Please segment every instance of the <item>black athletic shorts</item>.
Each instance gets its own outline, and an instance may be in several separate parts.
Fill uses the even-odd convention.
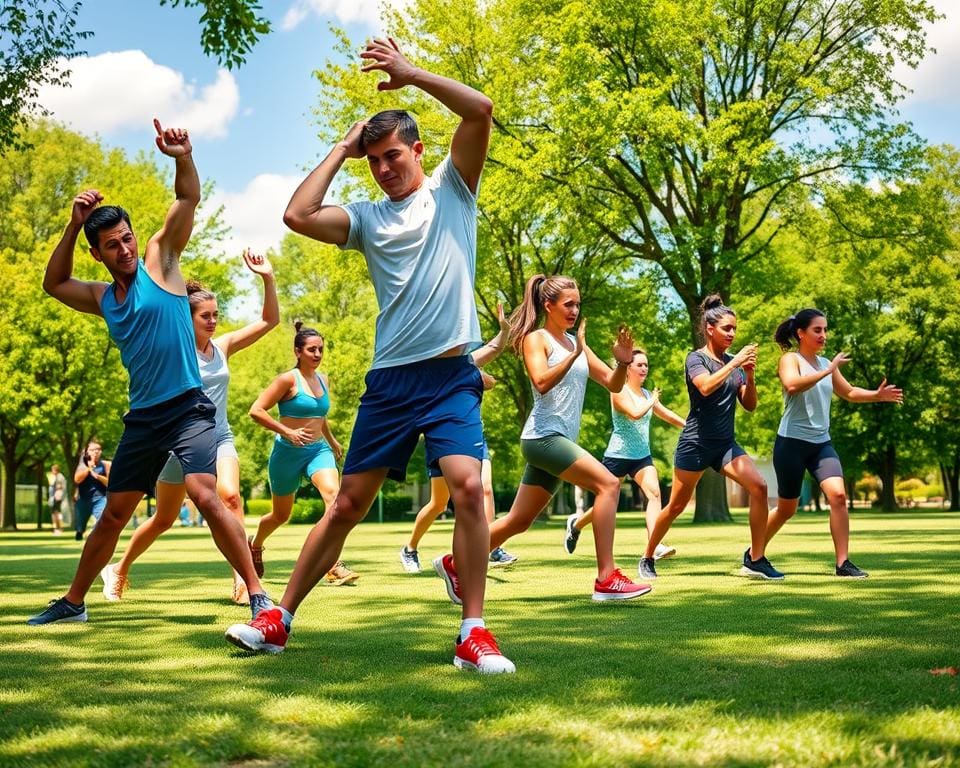
[[[171,452],[177,457],[185,475],[195,473],[216,474],[217,447],[215,429],[215,405],[199,388],[189,390],[171,399],[147,408],[131,409],[123,418],[125,427],[112,464],[107,492],[133,491],[150,492]]]
[[[773,456],[773,462],[778,484],[778,497],[785,499],[796,499],[800,497],[805,470],[809,471],[819,484],[828,478],[844,476],[838,455],[830,442],[815,443],[777,435],[775,442]]]
[[[704,445],[681,437],[676,449],[674,460],[675,468],[687,471],[702,472],[709,466],[720,473],[724,466],[739,456],[747,454],[735,441],[710,445]]]
[[[652,456],[647,456],[640,459],[611,457],[604,455],[601,463],[617,478],[632,477],[639,471],[647,467],[653,466]]]

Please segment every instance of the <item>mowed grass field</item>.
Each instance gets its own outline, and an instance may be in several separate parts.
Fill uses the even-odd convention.
[[[930,671],[960,664],[960,515],[943,513],[853,515],[854,561],[872,574],[866,581],[842,581],[832,577],[832,549],[825,516],[798,514],[777,539],[769,557],[788,577],[783,583],[758,583],[734,576],[749,534],[741,511],[734,525],[693,526],[686,515],[666,538],[680,553],[661,565],[652,595],[624,604],[590,602],[594,566],[592,534],[585,532],[576,557],[562,551],[562,519],[539,525],[507,546],[522,559],[515,568],[490,573],[486,621],[518,668],[517,675],[482,677],[458,672],[451,663],[459,615],[432,570],[415,577],[401,573],[397,553],[409,526],[364,524],[350,538],[343,558],[363,576],[356,587],[319,586],[300,610],[286,652],[276,657],[244,655],[223,641],[223,630],[249,613],[229,602],[229,574],[205,529],[174,529],[133,568],[133,587],[121,604],[104,602],[99,579],[88,599],[89,623],[30,628],[23,621],[66,590],[81,546],[70,538],[35,532],[0,535],[0,766],[450,766],[960,766],[960,689],[957,677]],[[308,528],[290,525],[271,538],[265,553],[268,589],[278,599]],[[644,532],[639,515],[621,515],[616,550],[623,571],[634,574]],[[438,522],[421,545],[422,562],[449,549],[452,522]]]

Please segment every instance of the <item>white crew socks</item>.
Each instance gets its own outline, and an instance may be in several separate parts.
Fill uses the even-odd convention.
[[[282,620],[288,632],[291,630],[294,615],[282,606],[277,606],[281,613]]]
[[[481,618],[466,618],[462,620],[458,642],[463,642],[469,635],[472,630],[477,627],[481,628],[485,628],[485,621]]]

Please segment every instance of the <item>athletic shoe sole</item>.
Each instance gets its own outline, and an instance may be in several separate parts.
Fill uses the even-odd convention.
[[[858,575],[835,574],[835,578],[843,580],[863,580],[868,578],[870,576],[868,574]]]
[[[86,612],[75,616],[66,617],[42,623],[34,624],[27,623],[32,626],[45,626],[50,624],[63,623],[84,623],[88,621]]]
[[[758,571],[751,569],[746,566],[742,566],[739,572],[739,575],[747,578],[758,580],[768,580],[779,581],[784,580],[784,576],[782,575],[778,577],[774,576],[770,576]]]
[[[442,564],[443,556],[439,556],[432,561],[435,570],[439,576],[443,579],[449,599],[456,605],[462,605],[462,599],[456,595],[453,583]]]
[[[349,576],[332,580],[328,580],[327,583],[332,586],[343,586],[352,584],[359,579],[359,574],[356,574]]]
[[[404,572],[409,573],[419,573],[423,570],[420,566],[413,563],[409,563],[405,557],[404,558],[403,549],[401,549],[399,556],[400,561],[403,568]]]
[[[224,636],[226,640],[235,646],[245,651],[252,653],[262,653],[277,654],[283,652],[284,646],[263,643],[252,638],[245,637],[244,629],[256,632],[246,625],[236,625],[227,629]]]
[[[108,564],[101,570],[100,575],[104,585],[102,591],[104,599],[108,601],[120,601],[122,598],[113,594],[111,588],[116,579],[116,574],[112,571],[113,566]]]
[[[506,674],[515,673],[515,666],[510,662],[510,668],[494,669],[483,669],[472,663],[459,657],[455,656],[453,662],[455,667],[462,671],[475,672],[479,674]]]
[[[601,592],[593,591],[592,600],[598,602],[620,600],[628,600],[644,596],[652,591],[652,587],[646,587],[648,588],[628,593],[622,592]]]
[[[673,547],[666,546],[663,550],[656,552],[654,556],[654,560],[657,561],[667,559],[672,557],[676,555],[677,550]]]
[[[489,561],[488,566],[490,568],[506,568],[514,566],[518,562],[519,558],[514,559],[509,561]]]

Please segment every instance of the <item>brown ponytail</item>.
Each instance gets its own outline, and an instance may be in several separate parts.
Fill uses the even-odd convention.
[[[536,329],[544,311],[544,306],[547,301],[556,301],[563,290],[576,289],[578,285],[572,278],[557,275],[548,277],[542,274],[537,274],[528,279],[524,291],[524,297],[520,306],[511,314],[510,321],[512,327],[509,337],[509,343],[517,355],[522,354],[522,346],[524,338]]]

